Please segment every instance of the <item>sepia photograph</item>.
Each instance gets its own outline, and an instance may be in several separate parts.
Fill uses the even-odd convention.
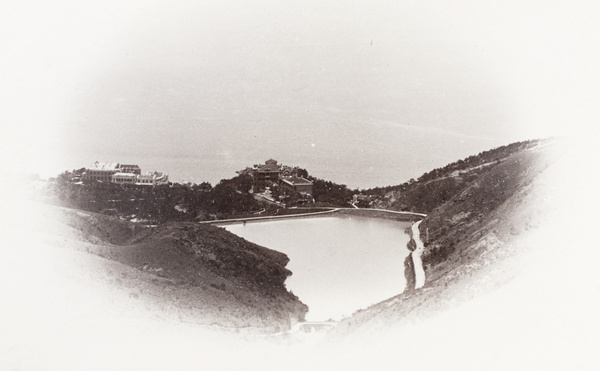
[[[0,0],[0,130],[1,138],[0,287],[0,370],[599,370],[600,335],[600,249],[593,232],[597,228],[600,97],[600,5],[592,1],[443,1],[107,0],[100,2],[65,0]]]

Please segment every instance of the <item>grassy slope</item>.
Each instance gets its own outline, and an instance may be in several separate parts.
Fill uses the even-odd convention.
[[[465,248],[475,242],[482,237],[489,239],[500,238],[494,231],[494,226],[503,218],[493,213],[510,198],[529,184],[557,158],[548,154],[550,148],[544,150],[525,150],[517,152],[505,158],[497,164],[489,167],[446,202],[435,208],[421,224],[420,229],[429,238],[426,242],[427,248],[423,257],[424,262],[429,265],[434,265],[446,261],[456,249],[458,255],[464,258]]]
[[[284,281],[292,273],[284,267],[289,260],[286,255],[248,242],[217,227],[187,223],[169,223],[153,227],[145,227],[103,215],[66,209],[52,208],[54,222],[50,232],[68,238],[55,243],[63,247],[70,247],[84,253],[103,258],[104,272],[113,286],[126,291],[132,300],[131,306],[139,303],[156,311],[161,316],[199,324],[230,328],[246,328],[261,332],[279,331],[288,328],[292,322],[303,318],[308,308],[285,289]]]
[[[398,186],[369,190],[365,192],[379,196],[374,203],[373,207],[395,210],[410,211],[424,213],[430,213],[436,208],[445,203],[475,182],[480,176],[504,161],[514,153],[544,145],[550,141],[547,140],[535,140],[531,141],[520,142],[496,148],[452,163],[424,174],[415,181],[410,181]]]
[[[528,149],[515,152],[496,164],[487,168],[465,184],[445,202],[433,209],[420,226],[423,237],[429,236],[423,257],[425,264],[427,278],[425,287],[415,292],[404,293],[356,314],[336,327],[336,334],[365,334],[391,326],[398,326],[449,308],[490,291],[504,284],[514,277],[519,259],[519,253],[528,248],[520,242],[520,238],[538,226],[543,216],[540,206],[548,201],[541,195],[538,178],[543,177],[545,170],[557,159],[552,147],[541,149]]]

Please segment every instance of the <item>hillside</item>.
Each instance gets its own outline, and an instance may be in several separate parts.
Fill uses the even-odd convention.
[[[423,257],[424,263],[431,266],[445,261],[455,251],[464,259],[468,259],[466,248],[481,240],[483,244],[492,244],[508,235],[518,235],[523,228],[528,229],[533,227],[531,220],[514,220],[509,222],[508,230],[497,230],[504,214],[498,210],[517,194],[525,191],[535,178],[555,162],[558,154],[552,152],[553,148],[534,147],[524,149],[510,154],[494,165],[479,173],[477,177],[465,182],[448,200],[432,210],[419,229],[428,237],[425,243],[427,248]]]
[[[444,203],[430,210],[420,229],[424,239],[429,234],[426,252],[427,281],[423,288],[403,293],[358,312],[342,322],[322,341],[319,333],[303,343],[281,336],[271,338],[238,336],[237,332],[271,332],[284,329],[307,309],[278,285],[285,272],[286,257],[230,236],[218,229],[184,223],[147,227],[98,214],[35,204],[12,197],[4,202],[2,239],[5,243],[0,252],[0,283],[6,304],[0,308],[0,363],[7,369],[245,369],[419,369],[522,369],[597,370],[596,350],[600,334],[597,263],[600,259],[596,243],[580,236],[593,236],[597,198],[594,182],[581,182],[580,175],[590,170],[584,151],[577,158],[561,156],[553,144],[519,149],[473,179]],[[244,263],[261,269],[245,269],[241,275],[231,268]],[[205,329],[231,327],[232,333]],[[446,240],[454,242],[453,249],[443,249]],[[274,292],[281,293],[283,300],[270,297]],[[237,245],[249,251],[237,255]]]
[[[425,243],[425,249],[422,257],[426,275],[425,287],[415,290],[409,287],[404,293],[356,314],[336,328],[336,336],[376,331],[388,326],[395,327],[444,311],[503,286],[517,275],[521,259],[534,248],[524,242],[531,233],[535,233],[542,222],[548,209],[552,207],[543,189],[549,182],[548,173],[559,157],[556,145],[547,143],[521,146],[497,159],[491,164],[483,166],[476,162],[460,171],[452,170],[440,174],[440,178],[422,180],[412,186],[410,193],[438,200],[440,194],[430,193],[433,184],[455,184],[444,195],[445,201],[430,209],[428,215],[420,225],[421,236]],[[397,204],[398,190],[393,190],[380,200],[379,206],[392,207]],[[421,200],[421,204],[427,204],[428,200]],[[453,174],[452,179],[448,179],[448,174]]]
[[[50,244],[57,248],[77,251],[84,261],[106,278],[108,284],[117,290],[126,292],[130,299],[131,305],[151,308],[158,316],[218,328],[228,328],[253,332],[273,332],[285,330],[299,320],[303,320],[307,307],[285,288],[284,280],[292,273],[285,267],[289,260],[286,255],[251,243],[217,227],[180,222],[151,226],[144,226],[97,213],[49,206],[43,206],[41,215]]]
[[[461,192],[478,180],[480,176],[486,173],[509,158],[515,153],[519,153],[528,149],[541,148],[550,144],[552,140],[529,140],[531,141],[518,142],[485,151],[451,163],[441,168],[434,169],[420,176],[417,180],[412,179],[400,185],[382,188],[376,188],[364,191],[364,193],[374,196],[373,207],[393,210],[429,213],[441,205],[447,202],[454,196]]]
[[[252,213],[260,209],[259,205],[249,192],[251,185],[251,180],[248,175],[239,175],[230,179],[224,179],[213,187],[207,181],[200,184],[182,184],[174,183],[152,187],[91,181],[81,182],[79,178],[83,169],[78,170],[65,171],[56,178],[52,178],[33,196],[38,200],[56,205],[115,216],[125,219],[152,224],[170,222],[207,220],[226,217],[230,215]]]
[[[600,362],[595,354],[600,338],[598,287],[600,283],[596,268],[600,257],[594,232],[598,200],[594,182],[584,176],[595,167],[587,152],[569,142],[557,142],[514,152],[501,164],[480,175],[465,189],[431,211],[421,224],[420,232],[426,237],[429,228],[429,242],[424,256],[427,260],[425,285],[421,289],[410,290],[358,312],[338,325],[322,347],[328,359],[342,359],[336,366],[349,369],[413,369],[526,370],[533,369],[556,370],[597,370]],[[454,248],[443,251],[445,240],[454,242]]]

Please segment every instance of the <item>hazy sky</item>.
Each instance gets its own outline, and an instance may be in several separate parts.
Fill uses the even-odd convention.
[[[268,149],[285,158],[285,150],[276,147],[285,141],[289,153],[304,153],[304,148],[330,146],[327,166],[335,166],[336,158],[366,162],[383,160],[368,146],[394,147],[384,138],[402,138],[420,149],[417,153],[398,150],[397,154],[422,165],[403,175],[410,176],[479,151],[518,140],[556,135],[598,117],[599,49],[598,5],[591,1],[279,1],[20,1],[0,1],[0,113],[6,166],[39,171],[39,168],[63,169],[89,165],[93,160],[126,161],[144,151],[156,156],[203,156],[210,152],[237,153],[230,147],[251,152],[257,162],[272,157]],[[395,149],[383,150],[387,158]],[[373,133],[372,143],[363,139]]]

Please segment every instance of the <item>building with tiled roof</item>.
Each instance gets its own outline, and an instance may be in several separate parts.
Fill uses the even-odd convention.
[[[155,186],[157,185],[168,184],[168,175],[163,172],[158,172],[154,171],[156,172],[150,173],[150,172],[146,174],[138,175],[136,185],[150,185]]]
[[[112,176],[117,173],[121,172],[119,163],[105,163],[97,161],[89,168],[86,168],[82,175],[82,181],[99,181],[108,183],[112,181]]]
[[[284,177],[280,179],[280,185],[284,188],[288,189],[292,191],[302,193],[300,194],[313,195],[313,183],[305,178],[294,176],[289,177]]]
[[[163,172],[155,172],[142,175],[140,167],[138,165],[114,163],[105,163],[97,161],[90,167],[85,169],[85,170],[82,174],[82,180],[89,182],[96,181],[108,183],[140,185],[155,185],[168,184],[168,175]]]
[[[137,181],[138,175],[133,173],[121,172],[119,172],[112,175],[111,182],[119,184],[135,184]]]
[[[124,173],[131,173],[139,175],[141,174],[141,168],[137,165],[125,164],[121,164],[120,167],[120,171]]]
[[[253,188],[254,192],[259,192],[263,191],[266,187],[270,187],[274,184],[278,184],[281,171],[281,165],[278,164],[276,160],[270,159],[265,162],[265,164],[255,165],[252,171],[253,181]]]

